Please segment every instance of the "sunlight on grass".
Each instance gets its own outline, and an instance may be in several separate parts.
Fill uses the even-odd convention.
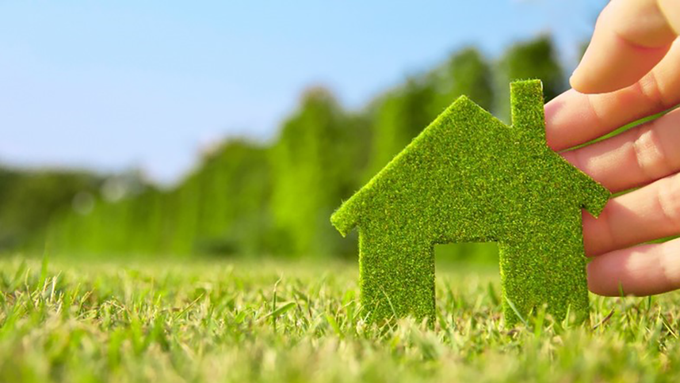
[[[675,381],[680,376],[667,367],[679,362],[677,306],[680,302],[677,293],[654,299],[592,299],[591,323],[583,326],[555,322],[538,314],[527,326],[508,330],[502,324],[498,275],[492,268],[439,269],[437,277],[438,316],[433,328],[405,319],[381,328],[366,325],[358,299],[356,263],[296,263],[240,261],[150,262],[122,263],[57,260],[49,264],[15,257],[0,261],[0,381],[14,382],[75,381],[192,381],[277,382],[362,381],[391,382],[446,381],[521,381],[529,375],[540,381],[659,381]]]

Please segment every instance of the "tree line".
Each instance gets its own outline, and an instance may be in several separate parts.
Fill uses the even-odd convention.
[[[251,256],[318,257],[351,256],[356,254],[356,236],[344,240],[330,225],[329,218],[333,210],[365,183],[457,97],[464,94],[503,120],[509,121],[509,81],[523,78],[541,78],[546,98],[550,99],[565,90],[566,82],[551,39],[546,36],[513,45],[498,59],[490,60],[474,48],[468,47],[455,52],[445,61],[432,69],[410,76],[401,84],[382,93],[360,110],[346,110],[327,88],[317,87],[305,90],[295,111],[282,123],[277,137],[271,143],[257,143],[244,139],[229,139],[217,148],[203,155],[200,165],[172,190],[160,190],[152,185],[144,184],[134,177],[90,180],[92,186],[78,186],[72,201],[50,211],[50,215],[30,239],[21,238],[34,246],[46,244],[50,251],[87,254],[159,254],[176,255],[209,254]]]

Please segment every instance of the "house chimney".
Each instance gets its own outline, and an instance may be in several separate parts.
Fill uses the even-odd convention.
[[[546,145],[545,122],[542,81],[538,80],[527,80],[525,81],[517,81],[510,84],[511,102],[511,111],[512,127],[515,134],[521,142],[533,145]]]

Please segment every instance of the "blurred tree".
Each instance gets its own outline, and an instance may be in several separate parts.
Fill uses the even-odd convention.
[[[83,171],[25,171],[0,169],[0,250],[24,246],[30,241],[38,242],[40,246],[44,245],[44,236],[46,227],[52,214],[67,209],[77,208],[86,210],[92,208],[93,196],[97,193],[102,181],[102,177]]]
[[[71,204],[53,212],[45,222],[49,249],[50,251],[74,254],[117,254],[140,251],[148,239],[140,239],[142,233],[138,230],[144,222],[147,210],[151,201],[148,196],[158,192],[144,181],[140,172],[132,171],[125,174],[103,178],[98,187],[87,193],[87,207],[83,208],[81,200],[82,192],[76,195]],[[117,185],[115,193],[110,190],[113,181]]]
[[[330,224],[329,216],[339,204],[342,197],[348,197],[353,190],[358,159],[359,137],[356,131],[361,125],[345,115],[329,91],[322,88],[312,88],[304,93],[299,110],[285,122],[278,141],[273,146],[271,156],[273,176],[272,210],[277,233],[276,244],[279,252],[300,256],[310,256],[336,254],[343,246]]]
[[[202,190],[199,210],[198,235],[194,248],[196,252],[207,253],[252,255],[271,251],[270,240],[271,222],[269,200],[271,193],[271,174],[267,148],[239,139],[228,141],[214,152],[207,154],[198,173]]]
[[[466,95],[486,109],[491,110],[493,99],[491,69],[479,51],[473,48],[467,48],[452,54],[444,64],[425,74],[408,79],[405,85],[384,95],[375,108],[371,157],[371,161],[364,179],[366,181],[380,170],[416,136],[459,96]]]
[[[163,225],[164,215],[164,193],[154,188],[149,187],[133,199],[126,200],[120,208],[128,210],[126,221],[122,223],[125,234],[126,240],[123,244],[125,251],[144,254],[163,253],[168,250],[164,247]]]
[[[566,90],[566,83],[562,69],[556,57],[557,53],[549,36],[543,36],[534,40],[515,44],[506,52],[499,62],[496,75],[497,81],[495,115],[506,122],[510,123],[509,84],[512,80],[521,79],[537,78],[542,80],[544,89],[544,96],[546,102]]]
[[[437,113],[432,106],[435,100],[435,87],[432,81],[426,81],[422,78],[409,78],[405,85],[388,93],[379,101],[375,111],[370,164],[366,171],[365,180],[369,179],[381,169],[414,138],[430,123]]]
[[[267,251],[269,219],[267,202],[271,187],[267,149],[241,140],[228,141],[217,150],[206,155],[202,164],[174,189],[167,191],[161,191],[149,186],[127,197],[107,201],[103,198],[98,198],[90,212],[83,214],[70,213],[53,221],[53,235],[55,246],[58,250],[94,254],[127,253],[148,254],[185,255],[196,253],[245,254]]]
[[[492,72],[489,64],[476,48],[469,47],[453,53],[447,61],[429,74],[429,81],[433,82],[436,94],[433,104],[433,114],[438,115],[461,95],[465,95],[485,109],[491,112],[493,105],[493,85]]]
[[[240,139],[232,139],[203,154],[202,163],[176,187],[168,191],[158,190],[144,183],[139,176],[96,177],[75,172],[67,176],[27,175],[22,172],[0,171],[0,248],[24,243],[48,225],[55,246],[64,251],[103,254],[123,253],[176,254],[202,253],[252,255],[262,254],[323,256],[357,254],[354,241],[340,238],[329,223],[329,216],[342,200],[349,197],[398,153],[458,96],[465,94],[481,106],[508,120],[509,82],[518,78],[542,78],[547,100],[563,91],[565,83],[550,38],[542,38],[514,45],[502,57],[493,71],[481,53],[473,48],[466,48],[453,53],[447,61],[432,70],[409,78],[405,83],[376,99],[360,112],[346,113],[327,89],[313,88],[304,93],[297,111],[284,123],[278,139],[270,145],[260,145]],[[490,253],[486,250],[473,251],[464,246],[439,251],[448,257],[464,259],[463,253]]]

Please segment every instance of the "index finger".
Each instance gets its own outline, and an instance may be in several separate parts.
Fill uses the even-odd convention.
[[[548,144],[554,151],[560,151],[589,142],[627,124],[648,116],[664,111],[680,103],[680,71],[677,64],[680,60],[680,39],[673,43],[669,53],[657,66],[634,85],[607,94],[584,94],[570,89],[545,105],[546,134]]]
[[[579,66],[571,77],[570,82],[573,88],[582,93],[606,93],[632,85],[652,69],[666,54],[676,37],[680,23],[680,12],[678,4],[671,1],[643,0],[613,0],[605,8],[598,19],[591,42]]]

